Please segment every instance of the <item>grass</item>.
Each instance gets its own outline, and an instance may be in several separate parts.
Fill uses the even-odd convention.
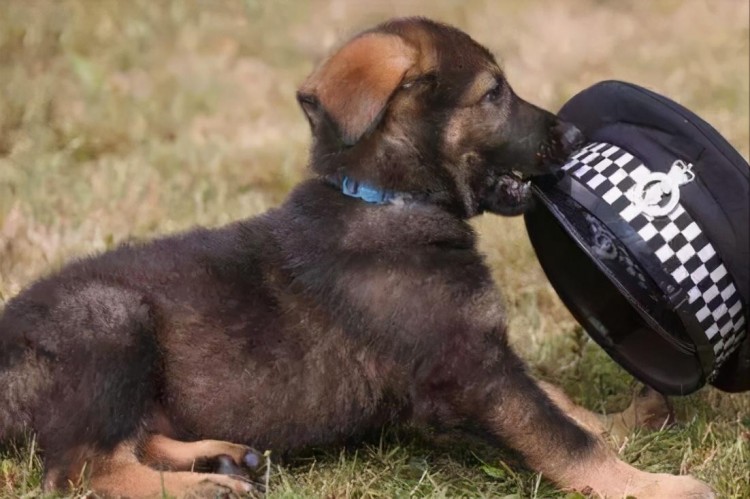
[[[574,93],[599,80],[617,78],[648,86],[686,104],[719,129],[747,158],[750,151],[749,6],[745,0],[618,2],[612,0],[548,1],[388,1],[362,3],[337,0],[219,1],[0,0],[0,306],[34,279],[78,255],[105,250],[122,241],[177,231],[198,224],[213,226],[260,213],[278,202],[304,174],[309,132],[294,99],[295,87],[331,47],[355,31],[392,15],[423,14],[459,25],[500,56],[513,87],[525,98],[554,110]],[[433,437],[409,428],[390,428],[356,449],[325,449],[272,469],[270,497],[565,497],[541,477],[521,468],[510,454],[452,436]],[[487,259],[506,298],[513,342],[539,375],[562,384],[575,399],[596,411],[625,406],[635,384],[587,339],[558,300],[537,265],[520,220],[483,216],[474,221]],[[657,434],[633,434],[619,450],[626,460],[651,471],[691,473],[709,482],[721,497],[750,498],[750,395],[727,395],[709,388],[693,396],[675,400],[680,424]],[[39,497],[40,464],[31,444],[0,453],[0,497]]]

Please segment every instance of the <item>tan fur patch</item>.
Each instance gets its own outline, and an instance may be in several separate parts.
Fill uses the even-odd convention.
[[[459,148],[463,139],[464,135],[463,133],[470,116],[470,110],[460,109],[454,112],[450,117],[446,125],[444,133],[444,146],[446,149],[446,153],[450,153]]]

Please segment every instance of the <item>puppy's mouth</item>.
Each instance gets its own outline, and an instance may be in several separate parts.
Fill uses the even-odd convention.
[[[506,216],[514,216],[522,214],[532,203],[531,182],[519,172],[515,171],[501,173],[493,179],[489,181],[489,187],[483,197],[482,195],[481,207],[482,211],[487,211]]]
[[[530,180],[525,179],[523,175],[513,170],[512,172],[500,175],[495,190],[500,204],[498,213],[509,216],[518,215],[522,213],[529,207],[531,200],[531,184]]]

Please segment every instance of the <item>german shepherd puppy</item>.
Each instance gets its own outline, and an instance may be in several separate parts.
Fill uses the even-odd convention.
[[[260,457],[248,446],[280,452],[341,442],[388,423],[408,420],[443,428],[472,428],[492,442],[516,449],[531,467],[563,487],[611,497],[713,497],[709,488],[693,478],[641,472],[623,462],[602,441],[596,416],[575,406],[553,387],[534,381],[508,344],[502,303],[467,219],[485,210],[510,216],[523,212],[531,200],[525,178],[553,171],[582,140],[578,131],[516,96],[491,53],[458,29],[421,18],[394,19],[357,36],[324,61],[301,86],[297,97],[312,129],[311,178],[297,186],[282,205],[261,216],[212,230],[200,229],[142,244],[128,244],[99,256],[80,260],[37,282],[9,302],[0,321],[0,434],[5,440],[30,428],[43,450],[46,489],[61,489],[85,476],[91,489],[104,495],[147,496],[168,492],[181,495],[205,480],[236,491],[249,491],[250,483],[234,475],[258,468]]]

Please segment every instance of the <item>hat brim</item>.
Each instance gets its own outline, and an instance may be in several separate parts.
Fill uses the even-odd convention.
[[[528,234],[543,269],[561,299],[590,336],[619,364],[638,379],[663,393],[671,395],[685,395],[693,392],[705,384],[705,375],[699,358],[688,338],[681,336],[680,320],[661,299],[657,288],[644,271],[637,280],[631,274],[637,272],[637,263],[628,270],[622,264],[623,259],[636,262],[614,235],[602,235],[607,227],[593,215],[564,192],[566,186],[562,182],[555,185],[543,184],[535,186],[536,205],[526,213],[525,218]],[[618,256],[613,259],[604,254],[592,237],[608,237]],[[587,230],[585,220],[592,222],[596,235]]]

